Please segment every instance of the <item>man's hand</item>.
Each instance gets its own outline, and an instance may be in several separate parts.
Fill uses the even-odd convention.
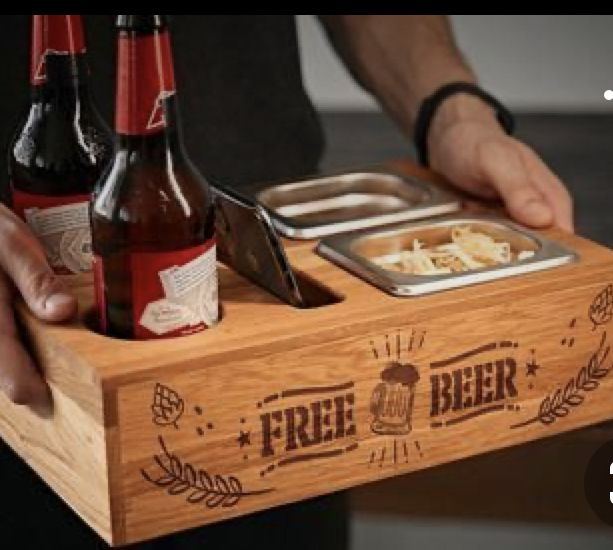
[[[443,103],[433,119],[428,138],[428,146],[430,165],[458,187],[480,197],[489,198],[501,198],[512,217],[520,222],[533,227],[544,227],[555,225],[569,232],[573,232],[573,213],[571,197],[562,183],[547,167],[531,148],[511,137],[506,135],[496,120],[493,110],[479,99],[470,96],[459,94],[448,99]]]
[[[56,322],[67,320],[76,314],[77,304],[75,298],[66,293],[61,282],[46,262],[44,251],[25,223],[4,206],[0,204],[0,388],[14,403],[43,407],[50,403],[49,389],[20,341],[14,316],[13,303],[16,288],[33,314],[43,321]]]
[[[512,217],[525,224],[538,227],[554,224],[569,231],[573,228],[571,199],[563,185],[530,148],[505,134],[495,118],[493,110],[478,98],[466,95],[454,95],[443,102],[435,113],[428,136],[428,151],[431,166],[460,188],[486,198],[501,197]],[[476,82],[475,76],[456,46],[449,20],[441,15],[326,15],[320,17],[330,39],[354,76],[366,89],[372,92],[405,132],[411,137],[419,108],[423,101],[443,85],[452,82]]]

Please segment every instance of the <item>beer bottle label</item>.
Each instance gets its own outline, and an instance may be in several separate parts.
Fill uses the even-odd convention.
[[[43,246],[49,263],[57,274],[73,274],[90,271],[92,259],[92,244],[89,220],[89,195],[50,196],[27,193],[21,191],[13,190],[12,197],[14,211],[26,222]]]
[[[130,254],[129,263],[132,282],[132,307],[134,334],[134,339],[150,339],[189,335],[203,330],[216,324],[218,317],[218,290],[215,239],[196,247],[168,252],[136,252]],[[104,294],[104,259],[95,258],[96,296],[101,313],[102,332],[106,331],[106,302]]]

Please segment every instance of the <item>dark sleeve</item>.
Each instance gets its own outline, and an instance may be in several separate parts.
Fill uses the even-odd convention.
[[[0,37],[0,64],[3,76],[0,91],[0,198],[4,203],[8,197],[8,187],[7,148],[18,121],[23,114],[29,100],[29,53],[30,15],[4,15]]]
[[[91,92],[96,106],[108,125],[112,130],[114,111],[115,88],[116,44],[115,15],[84,15],[84,26],[88,50],[88,64],[91,70],[90,81]]]
[[[190,157],[204,174],[213,181],[239,185],[246,182],[292,178],[315,172],[323,151],[324,139],[318,116],[303,87],[294,16],[280,15],[255,16],[215,15],[182,15],[172,17],[173,48],[185,141]],[[20,115],[29,103],[29,67],[30,15],[6,15],[0,36],[0,59],[5,78],[0,89],[0,196],[7,191],[7,147]],[[112,129],[115,90],[116,34],[113,15],[84,15],[92,95],[100,112]]]

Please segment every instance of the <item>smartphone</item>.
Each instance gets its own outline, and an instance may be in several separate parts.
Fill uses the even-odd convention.
[[[281,242],[265,209],[261,206],[242,196],[236,190],[215,184],[211,186],[216,219],[218,259],[240,274],[292,306],[302,308],[307,306],[294,273],[290,265]]]

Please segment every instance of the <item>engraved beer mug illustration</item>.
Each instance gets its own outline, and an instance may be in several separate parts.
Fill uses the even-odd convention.
[[[415,386],[420,377],[417,369],[413,364],[393,361],[388,364],[381,374],[381,382],[374,389],[371,396],[370,411],[373,416],[371,430],[375,433],[383,435],[403,435],[411,432],[411,418],[414,398]]]

